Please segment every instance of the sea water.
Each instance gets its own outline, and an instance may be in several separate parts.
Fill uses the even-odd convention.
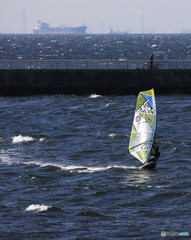
[[[136,60],[134,59],[147,60],[150,58],[150,54],[154,54],[154,59],[190,59],[191,53],[191,34],[147,34],[111,35],[107,34],[97,35],[34,35],[30,34],[26,35],[4,35],[0,34],[0,60],[75,60]]]
[[[104,96],[94,93],[85,96],[69,95],[46,95],[26,97],[0,97],[0,141],[1,145],[0,154],[0,239],[128,239],[164,239],[161,235],[162,231],[190,232],[191,186],[191,129],[190,125],[191,105],[191,95],[157,95],[156,100],[158,119],[158,126],[157,141],[161,154],[156,167],[153,171],[138,169],[141,163],[128,153],[128,146],[136,103],[137,95],[121,96]],[[161,58],[189,58],[190,35],[128,35],[106,36],[99,35],[73,36],[0,35],[2,59],[15,59],[19,57],[23,59],[95,59],[146,58],[151,51]],[[148,51],[143,47],[148,45]],[[170,55],[167,49],[171,49]],[[129,44],[134,41],[134,45]]]

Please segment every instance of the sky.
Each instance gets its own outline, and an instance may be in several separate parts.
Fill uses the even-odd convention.
[[[141,14],[143,18],[144,34],[153,31],[156,33],[181,33],[182,29],[191,28],[191,16],[190,12],[191,6],[191,0],[0,0],[0,33],[24,33],[24,28],[23,13],[25,10],[26,17],[26,21],[25,21],[27,33],[33,33],[33,29],[36,25],[38,20],[49,23],[51,27],[59,27],[60,25],[75,26],[80,26],[85,25],[88,27],[87,31],[91,33],[106,33],[110,27],[114,32],[123,32],[128,31],[132,33],[141,33]]]

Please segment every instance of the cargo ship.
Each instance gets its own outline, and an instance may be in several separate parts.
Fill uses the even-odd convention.
[[[54,28],[50,27],[48,23],[44,23],[44,22],[38,21],[37,24],[37,26],[33,29],[33,33],[36,34],[86,34],[86,32],[85,32],[87,28],[86,26],[73,27],[69,27],[61,25],[62,26]]]

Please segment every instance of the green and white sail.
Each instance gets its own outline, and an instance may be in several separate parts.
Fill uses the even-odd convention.
[[[148,159],[150,155],[151,148],[155,138],[157,123],[156,103],[155,100],[154,89],[151,89],[151,90],[140,92],[138,97],[133,123],[130,140],[129,145],[129,150],[132,155],[138,159],[143,163],[145,163]]]

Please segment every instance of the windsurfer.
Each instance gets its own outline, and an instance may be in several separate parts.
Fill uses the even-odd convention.
[[[156,162],[160,156],[159,148],[156,142],[154,142],[151,149],[151,157],[149,161],[147,162],[155,161]]]

